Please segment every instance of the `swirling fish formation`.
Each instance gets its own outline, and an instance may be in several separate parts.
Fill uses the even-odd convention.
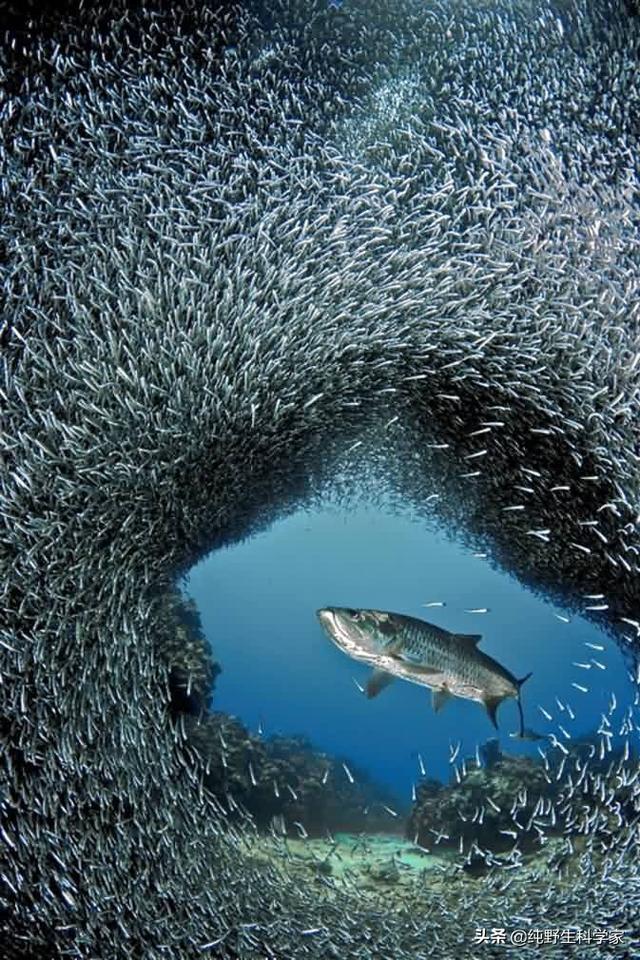
[[[250,857],[250,824],[227,824],[227,807],[208,798],[166,702],[176,651],[162,644],[161,592],[208,550],[244,536],[323,491],[341,457],[353,464],[350,476],[375,475],[419,510],[440,504],[442,521],[491,546],[496,559],[528,582],[601,619],[633,658],[638,636],[639,183],[640,25],[630,6],[616,0],[385,2],[170,3],[117,1],[26,21],[15,14],[2,40],[2,243],[4,251],[2,329],[2,567],[1,940],[7,957],[385,957],[470,956],[474,918],[495,917],[520,928],[523,915],[546,927],[596,923],[631,929],[640,904],[637,858],[638,787],[630,761],[603,785],[566,768],[567,791],[600,811],[579,828],[586,843],[581,871],[551,896],[544,882],[529,885],[524,899],[490,882],[434,911],[390,911],[352,896],[336,902],[280,873],[266,873]]]

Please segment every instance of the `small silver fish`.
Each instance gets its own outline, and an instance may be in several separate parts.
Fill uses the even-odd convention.
[[[518,731],[510,733],[509,736],[513,739],[535,742],[541,740],[546,739],[546,736],[537,732],[530,728],[525,727],[523,731],[519,732]]]

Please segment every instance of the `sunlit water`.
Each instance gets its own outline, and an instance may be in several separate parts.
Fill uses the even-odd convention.
[[[242,544],[216,552],[192,570],[185,589],[197,602],[205,631],[223,671],[216,680],[213,708],[239,717],[254,732],[306,735],[317,749],[346,759],[408,802],[420,773],[418,753],[428,774],[447,783],[453,775],[450,760],[460,742],[457,763],[496,733],[481,704],[452,698],[437,716],[433,713],[429,688],[398,680],[372,701],[363,696],[354,682],[365,684],[370,668],[347,657],[327,639],[314,615],[319,606],[369,607],[411,614],[458,633],[482,633],[480,648],[519,677],[533,671],[522,692],[526,725],[570,747],[570,740],[597,731],[603,712],[615,727],[633,696],[627,666],[614,642],[584,618],[558,619],[569,615],[522,587],[515,579],[492,568],[489,561],[410,518],[361,508],[346,511],[329,508],[318,512],[299,512]],[[498,709],[500,749],[508,754],[536,754],[539,747],[554,756],[553,742],[546,739],[536,744],[514,740],[508,735],[518,729],[517,705],[510,699]],[[488,607],[487,614],[465,612]]]

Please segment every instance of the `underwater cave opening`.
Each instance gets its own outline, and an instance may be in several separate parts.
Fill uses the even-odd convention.
[[[215,683],[212,710],[233,716],[266,743],[270,737],[302,738],[335,763],[330,776],[370,778],[393,812],[385,814],[390,829],[399,829],[425,779],[452,785],[479,761],[485,766],[498,756],[527,757],[541,765],[544,753],[552,764],[586,740],[607,756],[621,746],[620,721],[635,693],[619,647],[597,625],[557,607],[493,565],[487,551],[475,551],[407,509],[328,502],[316,508],[297,511],[255,536],[211,554],[191,570],[182,587],[196,602],[214,657],[223,669]],[[314,614],[325,605],[400,611],[453,632],[482,635],[479,648],[519,678],[533,673],[521,691],[525,725],[540,735],[539,741],[512,738],[520,726],[515,700],[507,700],[498,708],[496,732],[481,703],[454,697],[435,715],[427,687],[398,679],[373,700],[361,694],[371,668],[348,657],[328,640]],[[259,779],[257,762],[249,775]],[[585,599],[585,604],[597,605],[597,599]]]

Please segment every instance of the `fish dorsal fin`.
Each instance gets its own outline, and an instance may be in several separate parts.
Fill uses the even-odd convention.
[[[395,679],[392,674],[380,669],[374,669],[371,674],[365,687],[365,691],[368,698],[372,698],[378,695],[384,689]]]
[[[434,712],[438,713],[446,703],[450,699],[451,695],[448,689],[445,686],[444,688],[432,690],[432,704]]]
[[[482,635],[472,634],[456,634],[455,636],[457,640],[467,645],[472,648],[477,646],[482,639]]]

